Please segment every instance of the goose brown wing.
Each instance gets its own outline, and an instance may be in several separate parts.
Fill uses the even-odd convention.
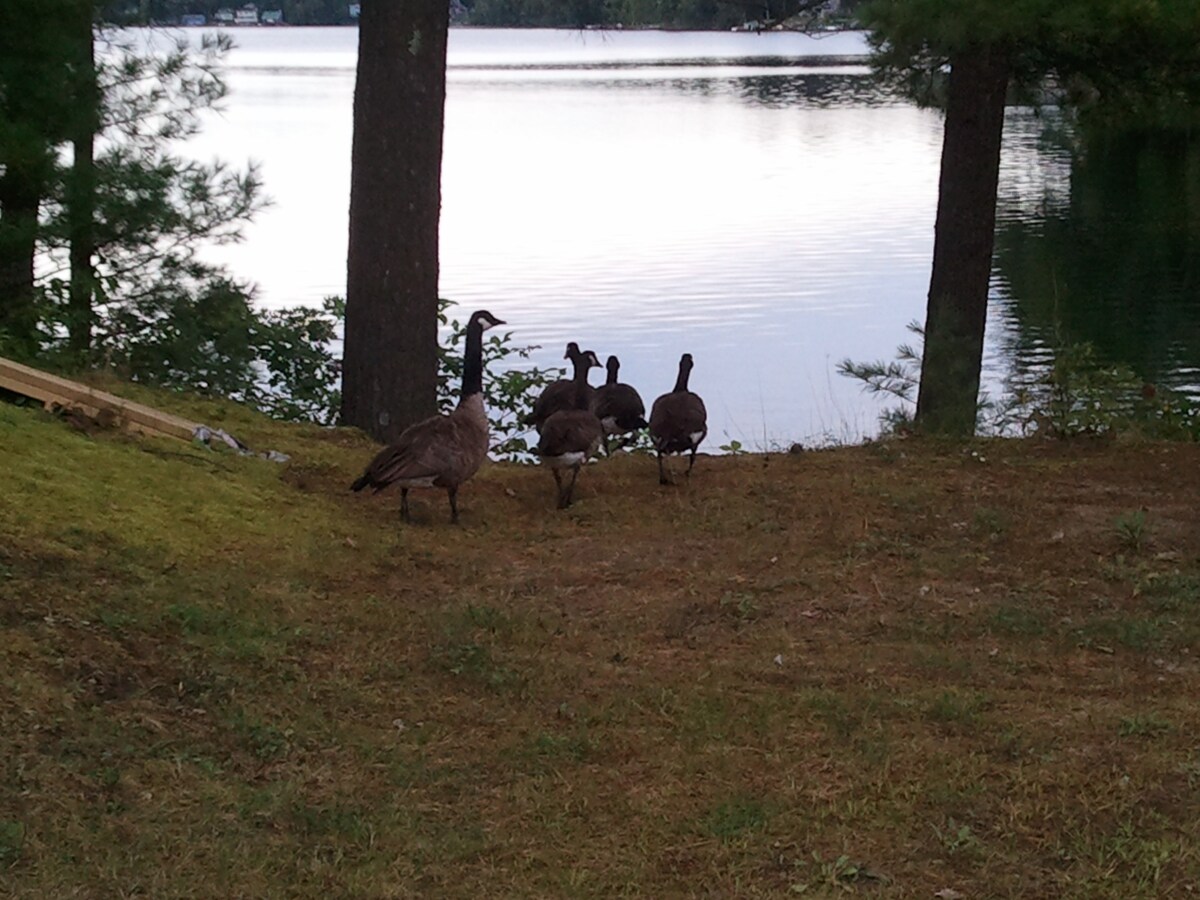
[[[622,426],[637,427],[645,412],[644,403],[635,388],[628,384],[617,383],[598,388],[595,392],[593,409],[597,417],[602,420],[613,416]]]
[[[527,424],[541,424],[556,411],[569,408],[573,397],[573,383],[569,380],[558,380],[546,386],[534,402],[531,411],[526,418]]]
[[[449,416],[435,416],[412,425],[401,434],[396,442],[383,449],[371,462],[363,476],[367,484],[379,490],[400,480],[444,477],[452,471],[461,468],[462,449],[456,437],[455,421]]]
[[[707,432],[706,409],[702,399],[690,391],[679,391],[660,396],[653,404],[650,421],[650,432],[655,445],[669,452],[678,452],[683,449],[689,449],[693,444],[692,435]]]
[[[582,410],[571,410],[555,413],[545,422],[538,445],[540,455],[553,457],[565,454],[589,451],[601,438],[603,433],[601,423],[593,413]]]
[[[570,410],[575,406],[575,391],[574,382],[570,380],[559,380],[548,385],[536,399],[530,412],[523,421],[527,425],[532,425],[540,429],[549,417],[558,412]],[[590,404],[596,389],[589,386],[584,389]]]

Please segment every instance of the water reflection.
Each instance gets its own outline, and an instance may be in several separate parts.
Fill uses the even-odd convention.
[[[1008,311],[1014,324],[1009,351],[1018,366],[1036,365],[1059,342],[1092,342],[1103,360],[1130,365],[1141,377],[1200,395],[1200,184],[1200,139],[1180,131],[1140,131],[1088,136],[1087,150],[1071,157],[1067,196],[1049,204],[1038,218],[1010,217],[1002,221],[997,237],[996,269],[1009,290]]]
[[[681,93],[703,97],[728,96],[766,107],[780,109],[829,109],[872,108],[904,104],[903,100],[874,81],[863,67],[847,67],[841,70],[823,68],[819,71],[792,68],[782,71],[727,71],[711,67],[673,74],[666,82],[660,77],[645,79],[628,78],[609,82],[614,88],[624,85],[658,86],[664,84]]]

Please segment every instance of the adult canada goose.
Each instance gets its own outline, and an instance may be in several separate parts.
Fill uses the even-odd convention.
[[[506,324],[483,309],[472,314],[467,326],[462,381],[458,405],[449,414],[434,416],[416,423],[404,430],[395,442],[379,452],[363,473],[351,486],[355,492],[369,486],[378,492],[392,484],[401,486],[401,515],[404,522],[409,522],[408,490],[417,487],[439,487],[447,489],[451,512],[451,523],[458,524],[457,493],[459,486],[472,477],[485,459],[489,446],[488,421],[482,398],[482,333],[490,327]]]
[[[591,350],[579,352],[577,347],[572,359],[574,370],[573,384],[575,389],[573,408],[555,412],[546,419],[542,426],[537,451],[543,463],[551,467],[558,490],[558,509],[570,506],[575,483],[580,468],[596,451],[603,437],[603,428],[598,417],[588,408],[587,375],[591,366],[599,366],[599,360]],[[570,481],[564,486],[563,469],[571,469]]]
[[[637,390],[630,385],[618,381],[620,363],[616,356],[610,355],[606,362],[607,379],[605,384],[594,391],[592,398],[592,409],[601,422],[605,435],[606,451],[608,447],[608,435],[627,434],[638,429],[647,427],[644,403]]]
[[[546,387],[534,402],[532,409],[522,420],[523,424],[533,426],[540,435],[544,422],[555,412],[574,409],[576,389],[574,378],[557,380]],[[577,342],[569,342],[563,359],[573,360],[581,354]],[[584,381],[585,393],[590,404],[594,389]]]
[[[689,476],[694,464],[697,448],[707,434],[706,409],[703,400],[688,389],[689,376],[693,366],[691,353],[684,353],[680,360],[677,380],[673,391],[657,398],[652,407],[649,426],[651,440],[657,454],[660,480],[660,484],[672,484],[664,472],[663,454],[689,452],[690,456],[687,472]]]

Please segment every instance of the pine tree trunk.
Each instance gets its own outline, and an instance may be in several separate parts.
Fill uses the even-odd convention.
[[[91,349],[95,284],[93,259],[95,251],[95,211],[96,201],[95,138],[98,126],[100,96],[96,78],[91,0],[77,0],[73,33],[78,59],[76,70],[76,108],[72,131],[73,160],[67,183],[69,235],[70,289],[68,323],[70,352],[78,362],[85,363]]]
[[[344,349],[342,419],[383,441],[393,440],[405,427],[436,412],[438,252],[448,7],[446,0],[364,0],[359,27],[359,52],[354,111],[346,319]]]
[[[985,47],[958,54],[951,59],[940,176],[934,254],[926,318],[924,353],[916,417],[917,428],[926,433],[965,436],[974,434],[981,371],[994,234],[1005,99],[1010,73],[1008,54],[996,48]]]
[[[38,219],[44,176],[40,166],[29,168],[10,162],[4,174],[0,176],[0,339],[12,346],[19,355],[30,356],[37,350],[37,327],[38,317],[35,302],[35,260]]]

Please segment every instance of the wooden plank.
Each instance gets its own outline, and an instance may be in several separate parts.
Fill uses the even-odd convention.
[[[41,401],[47,407],[79,408],[92,417],[105,413],[127,430],[162,435],[191,441],[199,424],[113,395],[0,357],[0,387]]]

